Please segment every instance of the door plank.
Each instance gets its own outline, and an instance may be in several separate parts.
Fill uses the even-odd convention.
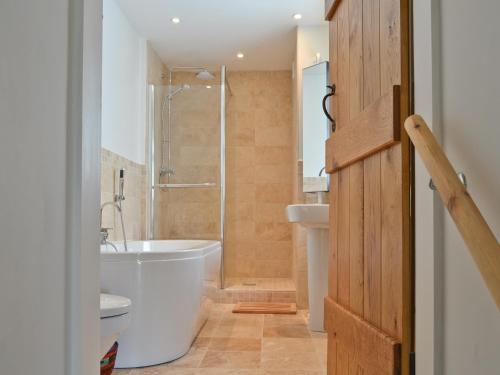
[[[350,291],[349,305],[351,310],[362,317],[364,309],[364,237],[363,233],[364,225],[364,216],[363,212],[364,196],[363,191],[364,169],[364,163],[361,161],[349,167],[350,178],[349,179],[349,240],[350,256],[350,270],[349,274],[350,278]]]
[[[403,283],[402,275],[403,259],[402,218],[403,214],[402,199],[402,176],[401,145],[397,145],[381,153],[381,207],[382,217],[381,238],[382,260],[382,279],[381,283],[382,297],[381,305],[382,313],[381,328],[392,336],[401,339],[402,337],[402,289]]]
[[[380,154],[376,154],[365,160],[364,165],[364,252],[365,254],[364,281],[364,318],[376,326],[381,327],[381,223],[381,164]]]
[[[381,91],[383,94],[390,92],[392,85],[401,85],[401,48],[400,1],[390,0],[380,0],[380,50],[381,72]]]
[[[364,108],[368,107],[372,103],[381,96],[380,79],[380,4],[380,0],[363,0],[363,72],[364,76],[363,80],[364,84]]]
[[[380,375],[389,374],[394,375],[399,373],[400,365],[400,354],[401,344],[396,340],[377,328],[371,325],[358,316],[343,307],[328,297],[325,301],[326,330],[334,336],[337,342],[337,348],[341,348],[351,354],[360,366],[371,370]],[[344,373],[338,372],[339,375]]]
[[[359,364],[354,357],[352,358],[350,358],[349,369],[349,374],[352,375],[363,375],[365,374],[364,370]]]
[[[349,226],[350,220],[349,197],[350,175],[349,168],[341,170],[338,174],[339,184],[338,205],[338,237],[337,241],[338,265],[338,301],[348,307],[350,303],[350,265]]]
[[[336,375],[337,373],[337,342],[334,336],[333,335],[328,333],[327,354],[327,373],[330,375]]]
[[[330,83],[338,85],[338,24],[336,18],[333,18],[329,24],[329,30],[330,34],[329,38],[330,56],[329,66],[330,68]],[[334,119],[338,119],[338,99],[335,95],[330,98],[330,112]]]
[[[351,120],[357,117],[363,109],[363,100],[364,96],[363,83],[363,0],[348,0],[349,14],[349,119]]]
[[[400,138],[400,97],[399,86],[393,86],[392,91],[377,100],[369,106],[356,118],[350,122],[349,126],[341,127],[327,140],[326,161],[326,169],[328,173],[332,173],[355,162],[363,159],[398,142]],[[341,113],[345,111],[340,107],[339,118],[342,118]]]
[[[336,90],[335,98],[338,102],[337,131],[345,127],[349,124],[349,115],[350,111],[349,98],[349,74],[350,69],[349,64],[349,52],[350,48],[349,43],[349,18],[348,7],[349,1],[342,1],[339,5],[336,13],[338,44],[338,50],[343,52],[339,53],[337,61],[338,69],[337,75]]]
[[[330,206],[329,211],[330,229],[329,233],[330,239],[329,271],[329,296],[337,300],[338,296],[338,282],[337,278],[338,274],[338,253],[337,246],[338,238],[337,234],[338,230],[339,200],[339,187],[338,174],[333,174],[330,179]]]
[[[349,375],[349,353],[346,349],[341,343],[337,342],[337,370],[336,374],[339,375]]]

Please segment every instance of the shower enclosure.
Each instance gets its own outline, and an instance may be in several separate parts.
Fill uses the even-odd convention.
[[[202,67],[173,67],[169,69],[168,85],[150,85],[148,92],[148,187],[146,228],[148,239],[160,240],[167,239],[201,239],[220,240],[224,249],[225,177],[225,123],[226,93],[231,89],[227,86],[225,66],[221,66],[220,72],[212,73]],[[221,287],[224,281],[224,267],[221,263]]]

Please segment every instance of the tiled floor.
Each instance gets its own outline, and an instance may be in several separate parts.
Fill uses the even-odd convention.
[[[282,278],[227,278],[225,288],[231,290],[235,289],[238,290],[258,290],[281,291],[295,291],[295,285],[292,279]]]
[[[214,299],[220,303],[256,302],[283,302],[292,303],[296,302],[296,290],[295,285],[292,279],[282,278],[227,278],[225,282],[225,289],[218,289]]]
[[[212,314],[200,333],[189,353],[181,359],[164,365],[134,370],[115,370],[114,374],[119,375],[220,375],[321,375],[326,374],[326,338],[325,334],[309,332],[306,322],[306,313],[302,310],[296,315],[244,315],[231,313],[232,305],[221,304],[216,305]]]

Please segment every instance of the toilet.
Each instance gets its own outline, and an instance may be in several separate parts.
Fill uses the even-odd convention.
[[[111,348],[118,338],[128,327],[130,323],[130,316],[129,312],[131,307],[131,300],[124,297],[100,293],[100,322],[101,334],[100,357],[102,358]]]

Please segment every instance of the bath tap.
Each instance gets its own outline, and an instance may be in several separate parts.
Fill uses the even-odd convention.
[[[100,244],[103,245],[110,246],[116,251],[114,252],[119,252],[117,246],[107,240],[109,234],[108,230],[111,228],[101,228],[100,235]]]
[[[100,212],[100,226],[101,244],[107,245],[108,243],[116,249],[107,239],[109,234],[108,233],[109,228],[103,228],[102,223],[102,217],[104,208],[108,206],[112,206],[119,212],[121,221],[123,238],[124,240],[124,246],[126,253],[128,250],[128,245],[127,247],[126,237],[123,219],[122,210],[121,206],[118,204],[114,202],[106,202],[101,205]]]
[[[106,202],[101,205],[100,212],[100,226],[101,240],[101,244],[111,244],[107,241],[108,233],[108,229],[102,227],[102,214],[105,207],[109,205],[112,206],[119,212],[122,230],[125,252],[128,252],[128,247],[126,237],[125,227],[123,217],[122,201],[125,200],[124,191],[124,182],[125,170],[120,168],[119,181],[119,193],[114,197],[114,201],[110,202]],[[117,248],[112,245],[116,249]]]

